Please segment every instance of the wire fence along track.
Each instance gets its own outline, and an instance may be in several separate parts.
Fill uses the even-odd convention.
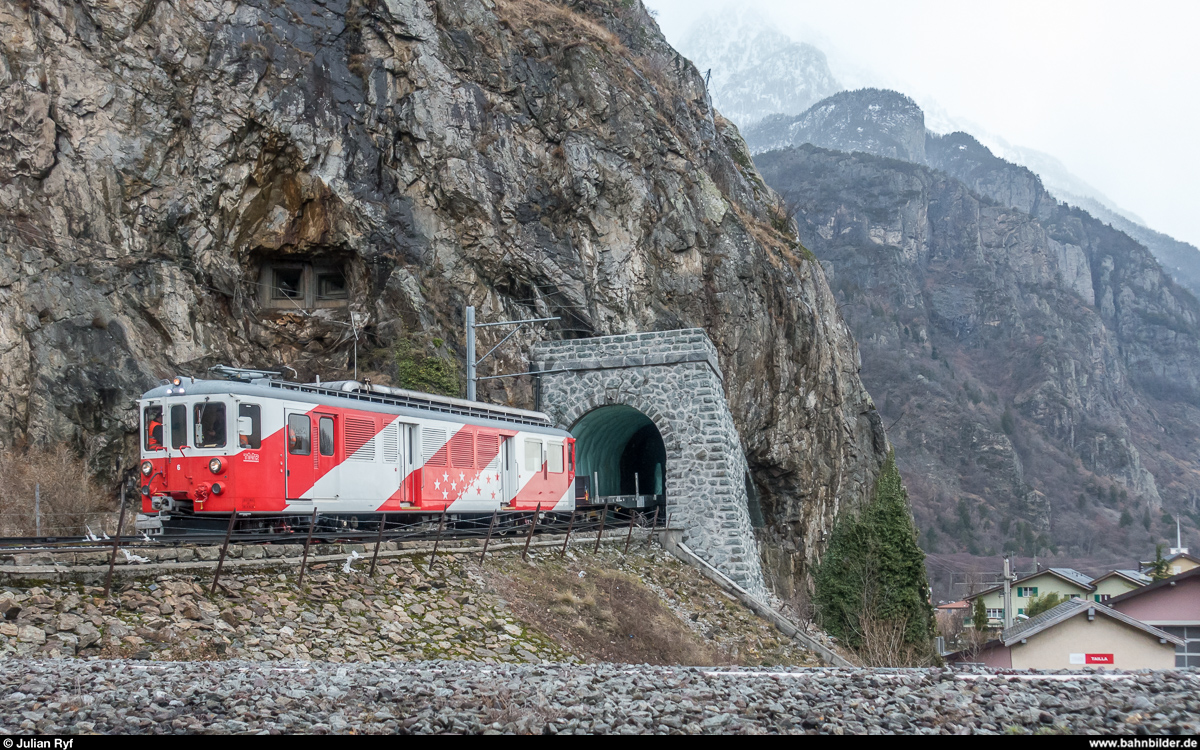
[[[532,534],[589,534],[601,531],[616,538],[632,529],[664,528],[666,523],[665,514],[638,510],[596,508],[566,513],[528,511],[498,513],[493,515],[455,514],[424,516],[419,519],[394,518],[402,514],[360,514],[359,528],[332,525],[331,520],[318,515],[312,538],[313,544],[342,543],[371,545],[377,542],[495,539],[511,539]],[[56,537],[0,537],[0,554],[111,551],[116,539],[97,541],[79,539],[73,535],[71,539]],[[246,517],[237,520],[229,537],[229,544],[304,544],[308,536],[308,525],[284,531],[245,528],[248,524],[261,523],[262,518]],[[219,545],[225,542],[226,533],[213,531],[145,538],[140,534],[120,537],[122,548]],[[381,516],[386,520],[381,534],[379,526]],[[294,517],[300,521],[307,521],[309,517]],[[228,516],[219,518],[223,526]]]

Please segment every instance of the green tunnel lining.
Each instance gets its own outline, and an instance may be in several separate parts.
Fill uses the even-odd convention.
[[[596,409],[584,415],[571,430],[576,440],[577,475],[592,477],[594,472],[599,472],[599,495],[620,495],[620,465],[622,454],[629,442],[638,431],[649,425],[657,429],[652,420],[640,411],[632,407],[624,405],[612,405]],[[664,477],[660,475],[657,482],[652,477],[641,477],[643,494],[662,494]]]

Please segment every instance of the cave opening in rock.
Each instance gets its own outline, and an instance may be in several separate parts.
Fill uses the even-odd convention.
[[[612,405],[598,408],[584,415],[570,430],[576,439],[577,476],[593,478],[598,477],[598,494],[602,502],[604,497],[635,494],[635,474],[637,490],[642,495],[655,495],[658,502],[665,501],[666,451],[662,435],[652,420],[636,408],[625,405]]]

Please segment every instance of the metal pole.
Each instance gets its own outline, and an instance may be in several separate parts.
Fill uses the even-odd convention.
[[[1002,621],[1004,630],[1012,627],[1011,596],[1010,561],[1008,556],[1004,556],[1003,587],[1003,614]]]
[[[659,507],[656,506],[652,520],[651,527],[651,532],[647,536],[646,548],[649,548],[654,535],[654,531],[657,526],[657,520],[659,513]]]
[[[483,547],[480,560],[482,563],[486,554],[497,518],[498,514],[498,510],[494,510]]]
[[[529,531],[523,551],[522,556],[523,560],[527,559],[527,554],[531,541],[533,535],[536,528],[538,517],[540,513],[540,503],[538,503],[531,522]]]
[[[107,575],[104,593],[106,600],[110,593],[112,579],[116,556],[121,538],[121,533],[125,511],[125,487],[123,483],[120,492],[120,510],[118,524],[113,540],[113,549],[110,558],[110,563]]]
[[[594,553],[598,552],[603,533],[608,510],[608,503],[605,503],[602,513],[598,535],[594,547]]]
[[[635,483],[635,495],[634,504],[635,508],[641,507],[640,502],[640,493],[639,476],[636,471],[634,475]]]
[[[633,530],[637,513],[636,509],[632,509],[630,516],[630,522],[627,534],[627,537],[624,549],[624,554],[627,554],[631,540]]]
[[[593,472],[593,479],[595,487],[595,498],[592,502],[593,506],[598,501],[601,495],[599,485],[598,472]]]
[[[35,514],[36,536],[40,538],[41,536],[40,501],[40,483],[35,483]]]
[[[215,570],[213,581],[210,587],[209,595],[214,594],[218,584],[229,542],[236,519],[236,509],[231,514],[230,520],[218,559],[218,563]]]
[[[369,572],[369,576],[373,576],[376,566],[378,554],[387,520],[387,514],[385,513],[381,518],[379,530],[375,544],[372,560]]]
[[[305,543],[301,569],[298,584],[298,588],[302,588],[306,570],[306,566],[309,549],[316,523],[317,517],[317,509],[314,507],[313,513],[310,522],[310,526]]]
[[[476,342],[475,319],[475,306],[466,306],[465,311],[466,340],[467,388],[467,400],[474,401],[476,397],[477,374],[476,369]]]
[[[431,571],[435,560],[443,530],[447,505],[443,510],[439,518],[439,525],[434,547],[431,556],[429,563],[427,567],[427,572]]]
[[[569,522],[568,527],[564,541],[562,550],[560,554],[565,556],[569,542],[569,540],[575,518],[576,512],[577,511],[573,510]]]

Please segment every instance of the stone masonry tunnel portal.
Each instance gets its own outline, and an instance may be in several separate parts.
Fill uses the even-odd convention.
[[[633,495],[636,472],[641,494],[658,494],[673,527],[682,530],[682,540],[695,554],[759,598],[767,595],[750,511],[746,477],[748,470],[739,436],[728,405],[716,349],[702,329],[683,329],[536,343],[531,354],[531,368],[536,375],[539,408],[575,436],[578,475],[599,473],[599,495]]]
[[[619,404],[598,408],[585,414],[570,430],[576,439],[577,471],[579,475],[598,479],[599,486],[594,491],[601,496],[622,495],[655,495],[660,501],[663,497],[667,455],[661,434],[650,418],[631,406]]]

